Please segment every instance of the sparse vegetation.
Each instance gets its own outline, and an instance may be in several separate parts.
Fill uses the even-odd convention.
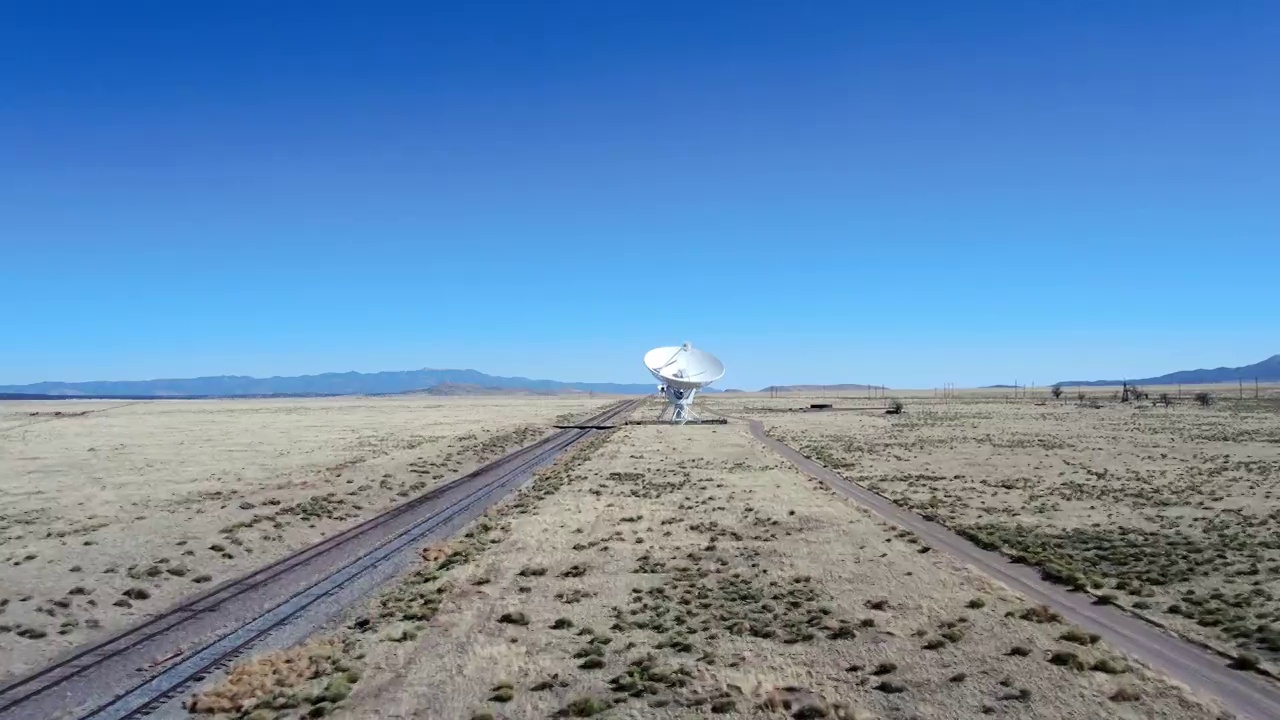
[[[227,578],[236,577],[428,489],[551,431],[550,418],[569,412],[585,416],[612,399],[583,397],[489,397],[480,402],[445,402],[430,396],[370,399],[288,400],[235,399],[209,406],[185,402],[133,404],[123,416],[64,413],[76,419],[41,423],[39,436],[23,433],[32,452],[0,479],[7,504],[0,512],[0,529],[9,545],[3,587],[28,587],[37,596],[30,605],[10,610],[0,621],[42,629],[59,642],[25,642],[10,630],[3,651],[8,671],[22,675],[46,664],[69,645],[101,638]],[[93,477],[93,484],[41,483],[14,497],[12,484],[34,476],[76,476]],[[95,592],[61,608],[66,590],[50,574]],[[84,423],[95,424],[92,447],[82,447]],[[0,438],[0,455],[11,457],[13,434]],[[8,405],[0,408],[0,421],[11,419]],[[134,503],[144,496],[151,512]],[[37,606],[55,611],[54,617],[35,610]]]
[[[1058,612],[1047,606],[1043,605],[1028,607],[1016,612],[1012,611],[1008,614],[1016,615],[1019,619],[1034,623],[1047,624],[1054,624],[1062,622],[1062,617]]]
[[[1128,667],[1093,636],[1067,625],[1053,608],[1021,604],[1016,595],[953,573],[949,560],[919,553],[931,543],[912,533],[883,525],[781,467],[770,454],[740,453],[745,434],[704,431],[715,451],[681,454],[658,440],[661,430],[640,426],[617,433],[611,443],[645,441],[644,447],[613,446],[586,470],[554,468],[501,509],[492,543],[479,534],[464,556],[473,566],[457,574],[453,544],[431,564],[437,577],[405,597],[430,597],[429,613],[448,613],[426,622],[395,616],[367,613],[375,633],[353,629],[383,673],[406,667],[404,657],[448,688],[470,688],[455,700],[445,689],[446,705],[431,708],[439,716],[468,717],[483,702],[492,714],[579,717],[670,713],[694,715],[755,714],[783,717],[859,718],[921,703],[969,716],[985,712],[1055,717],[1059,707],[1106,709],[1117,679],[1141,686],[1142,696],[1123,711],[1152,716],[1199,717],[1143,672],[1113,677]],[[1018,478],[922,463],[916,446],[873,449],[861,456],[836,444],[823,462],[842,471],[903,479],[884,493],[949,525],[967,509],[963,493],[971,488],[985,494],[979,533],[994,546],[1098,595],[1111,591],[1127,607],[1157,587],[1136,576],[1110,574],[1138,564],[1149,546],[1143,534],[1126,546],[1104,518],[1064,534],[1050,520],[1065,512],[1033,476],[1047,467],[1075,472],[1058,457],[1083,464],[1099,452],[1069,433],[1044,438],[990,433],[989,447],[1024,458]],[[872,421],[900,438],[917,438],[924,432],[983,431],[981,420],[947,418],[960,410],[934,412],[930,407],[892,419],[873,414],[810,414]],[[1103,420],[1119,410],[1144,419],[1188,416],[1114,404],[1096,414],[1057,404],[1005,403],[1022,411]],[[448,676],[461,641],[512,681],[500,683],[470,666],[456,682]],[[790,685],[791,677],[828,677],[833,670],[847,681],[818,691]],[[1018,523],[1019,499],[1031,493],[1044,500],[1044,516]],[[415,647],[393,646],[386,636],[401,629],[418,633]],[[914,464],[910,478],[880,470],[895,462]],[[945,591],[920,593],[935,572],[946,579]],[[350,714],[371,709],[364,693],[355,693]],[[771,652],[792,669],[772,677]],[[509,653],[536,657],[536,666],[502,659]],[[1118,504],[1085,496],[1069,507]],[[1120,472],[1111,469],[1109,478],[1081,483],[1088,493]],[[1087,563],[1076,556],[1086,545],[1095,550]],[[1144,560],[1149,570],[1170,574],[1170,568]],[[871,706],[857,708],[826,691]]]
[[[1169,390],[1153,394],[1131,385],[1130,399],[1156,399],[1155,404],[1119,406],[1113,403],[1083,415],[1050,405],[951,400],[948,409],[891,424],[842,423],[843,417],[802,414],[765,416],[774,433],[830,467],[855,474],[876,491],[929,519],[951,527],[980,546],[1036,568],[1043,578],[1092,595],[1101,603],[1129,608],[1227,651],[1257,654],[1264,666],[1280,660],[1280,595],[1271,588],[1280,577],[1273,534],[1280,530],[1280,497],[1267,482],[1280,468],[1271,450],[1280,439],[1280,406],[1272,400],[1223,399],[1204,412],[1151,412],[1152,405],[1174,408],[1178,398]],[[1110,396],[1111,391],[1073,391],[1083,402]]]

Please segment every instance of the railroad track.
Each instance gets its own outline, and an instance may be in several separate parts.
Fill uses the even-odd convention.
[[[458,528],[525,481],[534,470],[549,463],[574,444],[634,410],[644,399],[619,402],[576,427],[566,428],[332,536],[181,603],[106,640],[81,649],[0,689],[0,720],[40,720],[60,718],[129,718],[143,716],[244,654],[266,636],[341,595],[344,589],[373,581],[372,576],[393,574],[387,566],[405,562],[404,551],[426,539]]]

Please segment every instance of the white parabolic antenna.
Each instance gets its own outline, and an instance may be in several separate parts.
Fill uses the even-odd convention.
[[[658,389],[666,398],[668,405],[658,419],[662,419],[670,409],[672,424],[683,424],[690,419],[696,419],[691,410],[691,405],[698,390],[721,378],[725,372],[723,363],[712,354],[692,347],[689,342],[679,346],[658,347],[647,352],[644,357],[644,363],[660,384]]]

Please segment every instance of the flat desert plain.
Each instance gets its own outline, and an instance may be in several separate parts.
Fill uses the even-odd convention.
[[[880,521],[768,452],[740,421],[723,427],[628,426],[596,439],[446,545],[424,550],[422,567],[348,618],[342,628],[291,650],[268,654],[236,666],[227,679],[200,690],[189,702],[193,712],[222,717],[456,718],[613,717],[638,718],[746,717],[841,718],[1212,718],[1217,713],[1114,649],[942,553],[930,552],[912,534]]]
[[[1253,399],[1251,386],[1240,400],[1235,386],[1214,389],[1218,400],[1203,408],[1191,396],[1202,388],[1183,388],[1182,400],[1168,407],[1148,401],[1125,404],[1114,399],[1118,389],[1088,389],[1083,403],[1070,388],[1056,401],[1043,391],[1032,398],[965,393],[944,403],[929,397],[906,397],[903,415],[885,415],[882,409],[796,412],[811,402],[831,402],[839,406],[867,405],[866,399],[717,397],[712,406],[721,411],[760,419],[771,434],[847,477],[963,533],[973,541],[1040,568],[1046,578],[1095,593],[1104,601],[1122,605],[1197,640],[1273,667],[1280,655],[1280,403],[1274,386]],[[1150,387],[1151,398],[1176,389]]]
[[[0,681],[34,669],[72,646],[91,641],[171,605],[181,597],[257,567],[550,432],[553,421],[585,417],[611,399],[574,395],[240,400],[0,402],[0,657]]]

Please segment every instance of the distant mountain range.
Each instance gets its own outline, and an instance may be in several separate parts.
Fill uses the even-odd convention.
[[[402,394],[415,392],[434,395],[549,394],[587,392],[622,395],[648,395],[655,391],[656,383],[588,383],[496,376],[469,369],[421,369],[367,373],[350,372],[286,377],[257,378],[245,376],[223,376],[135,381],[43,382],[25,385],[0,386],[0,399],[14,399],[52,397],[165,398],[366,395]],[[1153,377],[1127,379],[1130,384],[1149,385],[1232,383],[1238,380],[1270,382],[1280,382],[1280,354],[1257,363],[1241,367],[1189,370]],[[870,386],[863,384],[806,385],[776,385],[763,388],[758,392],[866,392]],[[1121,380],[1073,381],[1054,383],[1063,386],[1121,385]],[[723,392],[744,392],[734,389]]]
[[[398,395],[415,395],[420,394],[436,396],[485,396],[496,395],[500,396],[523,395],[548,395],[583,394],[587,391],[559,388],[552,390],[545,390],[514,387],[487,387],[478,385],[454,383],[440,383],[429,388],[393,394]]]
[[[844,384],[822,385],[805,384],[803,385],[775,385],[766,387],[758,391],[763,393],[774,392],[865,392],[873,386],[858,384]]]
[[[1127,379],[1127,383],[1141,385],[1201,384],[1233,383],[1239,380],[1252,381],[1256,379],[1261,382],[1280,382],[1280,353],[1255,364],[1232,368],[1225,367],[1179,371],[1155,377]],[[1054,384],[1064,386],[1086,386],[1119,385],[1126,381],[1118,380],[1095,380],[1091,381],[1066,381]]]
[[[54,396],[61,397],[127,397],[132,398],[177,397],[309,396],[427,392],[433,394],[490,394],[513,391],[543,394],[582,392],[627,395],[645,395],[655,392],[656,383],[633,384],[564,382],[520,377],[493,376],[475,370],[437,369],[364,373],[352,372],[286,377],[257,378],[244,376],[217,376],[180,379],[164,379],[137,381],[43,382],[25,385],[0,386],[0,395]]]

